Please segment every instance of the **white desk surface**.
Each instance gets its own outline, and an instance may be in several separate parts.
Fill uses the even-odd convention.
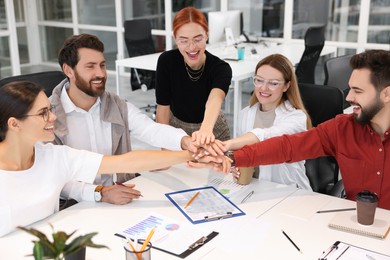
[[[298,63],[304,50],[304,45],[295,43],[291,44],[284,44],[278,45],[275,43],[268,43],[267,45],[261,44],[245,44],[245,59],[240,61],[227,61],[232,69],[232,83],[234,90],[233,133],[233,137],[236,137],[237,131],[237,126],[238,114],[242,107],[242,91],[240,81],[247,79],[254,75],[254,71],[257,63],[263,58],[271,54],[278,53],[285,55],[294,64]],[[150,70],[156,70],[158,58],[161,53],[152,54],[135,57],[118,60],[116,60],[116,75],[117,93],[119,96],[119,87],[121,68],[134,68]],[[237,54],[234,46],[227,46],[223,43],[211,45],[206,48],[209,52],[223,59],[226,58],[235,58]],[[333,55],[337,53],[337,48],[335,47],[325,45],[321,53],[321,56],[332,54]],[[252,48],[256,49],[257,54],[252,54],[251,51]]]
[[[330,229],[326,226],[334,213],[315,214],[318,209],[349,207],[354,204],[353,202],[296,189],[295,187],[287,186],[264,181],[260,181],[254,186],[255,194],[244,203],[238,205],[246,214],[246,216],[199,224],[197,226],[209,230],[216,230],[220,234],[185,259],[266,259],[317,259],[321,253],[337,240],[349,243],[383,253],[390,254],[390,237],[383,240],[369,238]],[[198,187],[206,183],[211,173],[207,170],[199,170],[189,169],[180,164],[163,172],[144,173],[139,177],[131,180],[142,193],[144,197],[127,205],[114,205],[103,203],[81,202],[46,219],[33,224],[33,226],[47,234],[51,231],[47,223],[52,223],[56,230],[63,230],[69,232],[78,229],[77,235],[84,234],[90,232],[99,232],[93,241],[108,246],[111,250],[87,248],[87,259],[125,259],[122,240],[113,234],[125,229],[141,220],[149,213],[155,212],[180,221],[188,221],[170,201],[163,195],[168,192],[194,187]],[[0,239],[0,259],[32,259],[24,256],[31,254],[33,245],[30,241],[34,238],[23,231],[16,231]],[[152,259],[180,259],[152,248]],[[281,233],[283,228],[301,248],[303,253],[299,253]],[[383,210],[386,214],[390,215],[390,211]]]

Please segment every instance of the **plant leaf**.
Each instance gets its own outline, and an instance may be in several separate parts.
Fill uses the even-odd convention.
[[[93,232],[85,235],[79,236],[77,237],[73,240],[67,245],[66,246],[64,250],[65,255],[67,255],[76,251],[83,247],[103,248],[109,248],[106,246],[93,243],[92,238],[94,236],[98,233],[97,232]]]
[[[67,240],[70,236],[64,232],[60,231],[52,234],[53,240],[53,244],[55,248],[56,252],[62,252],[65,247],[66,243]]]
[[[43,253],[44,255],[43,249],[41,245],[41,244],[37,241],[34,242],[33,253],[33,257],[34,255],[35,260],[42,260],[43,258]]]
[[[35,246],[38,242],[40,245],[40,249],[38,250],[42,250],[43,254],[44,257],[49,257],[54,258],[58,256],[58,254],[52,242],[50,242],[45,234],[33,228],[27,228],[19,226],[17,228],[22,230],[38,238],[39,240],[37,241],[33,240],[34,246],[33,253],[33,255],[35,250]]]

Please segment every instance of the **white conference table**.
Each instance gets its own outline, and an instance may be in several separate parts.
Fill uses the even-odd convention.
[[[283,44],[270,43],[266,44],[245,44],[245,56],[244,60],[238,61],[227,61],[232,69],[232,85],[234,90],[233,113],[233,137],[237,137],[237,126],[238,114],[242,107],[242,87],[241,82],[253,76],[256,65],[261,59],[271,54],[278,53],[285,55],[294,64],[298,63],[304,50],[304,45],[295,43],[291,44]],[[160,56],[161,52],[159,53],[150,54],[124,59],[116,60],[116,86],[117,94],[120,95],[120,77],[122,68],[135,68],[155,71],[156,69],[158,58]],[[211,53],[223,59],[228,58],[236,58],[236,51],[234,46],[227,46],[224,44],[215,44],[205,48]],[[328,55],[335,55],[337,51],[336,47],[325,45],[321,53],[321,56]],[[258,54],[252,54],[250,50],[254,48]]]
[[[316,210],[329,208],[350,207],[353,202],[297,189],[297,188],[269,182],[253,180],[251,188],[255,191],[254,195],[242,204],[237,204],[247,215],[195,225],[202,229],[217,231],[219,235],[190,255],[186,259],[305,259],[317,259],[321,253],[337,240],[346,242],[386,254],[390,254],[390,237],[383,240],[369,238],[329,229],[326,225],[335,213],[316,214]],[[205,169],[201,170],[187,168],[182,165],[177,165],[163,172],[148,172],[130,181],[141,191],[144,197],[127,205],[113,205],[105,203],[82,202],[34,224],[32,226],[47,234],[52,233],[48,223],[52,223],[55,229],[70,232],[77,229],[77,235],[93,232],[99,232],[92,241],[108,246],[111,250],[87,248],[87,259],[125,259],[122,239],[113,234],[123,230],[137,223],[150,213],[155,212],[181,222],[188,221],[181,213],[163,194],[169,192],[201,186],[207,182],[208,178],[216,173]],[[16,231],[0,238],[0,259],[33,259],[24,256],[31,254],[33,245],[31,241],[34,237],[22,231]],[[152,248],[152,259],[179,259],[174,256]],[[301,248],[303,253],[299,253],[281,233],[281,229],[285,230]],[[390,211],[382,210],[387,214],[390,220]]]

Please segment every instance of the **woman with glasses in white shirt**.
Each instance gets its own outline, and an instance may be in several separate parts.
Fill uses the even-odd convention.
[[[158,123],[168,124],[178,128],[182,128],[198,144],[208,144],[216,139],[227,140],[231,137],[228,125],[221,108],[223,102],[231,83],[232,71],[228,63],[206,51],[206,44],[208,37],[208,26],[207,21],[203,13],[193,7],[186,7],[177,13],[173,22],[173,33],[177,49],[167,51],[160,55],[157,65],[156,76],[156,98],[157,104],[156,119]]]
[[[254,90],[249,102],[249,106],[245,107],[239,114],[238,127],[238,137],[225,142],[226,149],[233,150],[276,136],[304,131],[311,127],[311,121],[305,109],[301,99],[296,78],[292,64],[285,56],[278,54],[274,54],[264,58],[257,64],[253,78]],[[273,165],[259,166],[259,172],[255,171],[254,177],[279,183],[296,186],[304,189],[311,190],[311,187],[308,178],[305,173],[304,161],[300,161],[292,164],[285,163]],[[234,172],[237,178],[240,172]]]
[[[59,199],[60,193],[65,184],[71,180],[82,181],[92,183],[97,174],[121,172],[139,172],[168,166],[192,160],[192,153],[188,151],[132,151],[121,155],[105,156],[84,150],[79,150],[64,146],[42,143],[52,141],[54,137],[54,124],[56,117],[52,112],[52,107],[42,88],[31,82],[25,81],[16,81],[5,85],[0,88],[0,237],[12,231],[17,225],[27,225],[51,215],[59,210]],[[134,198],[138,198],[141,193],[133,189]],[[208,160],[215,160],[208,156]]]

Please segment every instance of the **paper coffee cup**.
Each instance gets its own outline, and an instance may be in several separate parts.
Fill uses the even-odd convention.
[[[249,184],[251,182],[254,172],[254,167],[240,167],[239,169],[240,175],[237,181],[238,184],[245,185]]]
[[[363,225],[369,225],[373,224],[375,217],[375,213],[378,201],[378,198],[376,194],[366,190],[360,192],[356,195],[357,211],[357,217],[358,223],[362,224]]]

